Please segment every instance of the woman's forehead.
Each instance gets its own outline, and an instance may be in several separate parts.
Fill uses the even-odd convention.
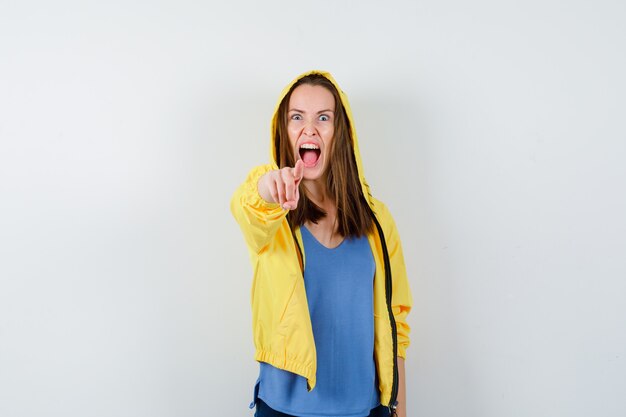
[[[320,109],[321,108],[332,110],[334,109],[335,101],[333,94],[326,88],[322,86],[316,85],[303,84],[294,89],[291,95],[289,103],[289,110],[295,109],[304,110]]]

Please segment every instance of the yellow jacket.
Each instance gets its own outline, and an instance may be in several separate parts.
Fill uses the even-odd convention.
[[[231,210],[242,231],[247,244],[254,274],[251,294],[253,334],[256,351],[255,359],[297,374],[307,378],[309,389],[314,389],[316,382],[316,352],[305,289],[299,248],[303,247],[300,229],[292,231],[287,220],[287,212],[279,204],[265,202],[258,193],[257,182],[267,171],[277,169],[273,142],[270,147],[273,163],[254,168],[232,197]],[[406,322],[412,303],[399,236],[393,219],[385,205],[371,196],[368,186],[364,178],[352,114],[346,96],[329,73],[318,71],[311,71],[296,78],[283,91],[274,112],[271,127],[271,138],[275,137],[278,106],[293,84],[302,77],[312,73],[319,73],[329,79],[338,90],[352,129],[355,157],[363,192],[375,215],[376,228],[368,236],[376,266],[374,281],[374,326],[375,331],[374,352],[378,376],[381,403],[387,405],[395,404],[397,393],[397,356],[404,358],[409,344],[409,327]],[[307,259],[302,259],[304,266]]]

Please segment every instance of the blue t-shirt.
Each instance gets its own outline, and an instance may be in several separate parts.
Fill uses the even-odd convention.
[[[306,261],[304,277],[307,298],[317,353],[317,385],[312,391],[308,393],[306,378],[274,367],[266,363],[260,363],[259,392],[258,396],[272,408],[284,413],[306,417],[366,417],[379,403],[379,397],[374,359],[373,284],[375,264],[367,238],[346,238],[338,247],[330,249],[324,246],[303,226],[301,230]]]

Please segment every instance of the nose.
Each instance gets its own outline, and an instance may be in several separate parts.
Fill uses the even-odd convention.
[[[303,132],[305,135],[310,136],[314,136],[316,133],[316,129],[313,121],[309,121],[305,126]]]

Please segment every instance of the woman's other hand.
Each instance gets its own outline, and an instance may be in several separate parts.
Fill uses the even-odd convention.
[[[257,185],[260,196],[266,201],[272,203],[279,203],[285,210],[292,210],[297,207],[299,196],[298,186],[302,179],[304,168],[304,164],[301,160],[297,160],[294,168],[286,167],[281,169],[268,172],[260,178]]]

